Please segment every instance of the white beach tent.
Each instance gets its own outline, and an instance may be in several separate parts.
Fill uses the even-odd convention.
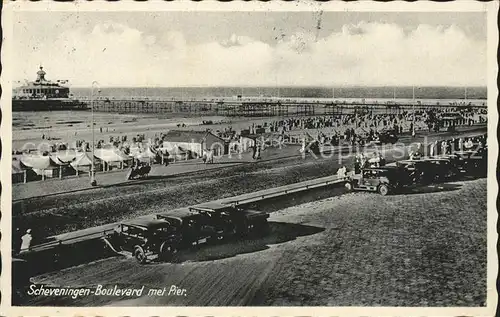
[[[156,157],[156,153],[148,147],[141,152],[135,152],[137,153],[133,156],[137,159],[144,162],[152,162]]]
[[[132,144],[129,148],[129,155],[135,157],[140,154],[140,153],[144,151],[144,148],[139,144]]]
[[[94,154],[96,158],[97,158],[103,162],[103,170],[105,169],[106,165],[109,165],[115,163],[119,163],[122,169],[124,164],[124,163],[129,161],[133,158],[131,156],[127,155],[118,149],[116,148],[104,148],[100,149],[96,149]]]
[[[64,165],[61,161],[56,158],[51,156],[31,155],[24,155],[20,157],[21,167],[32,169],[35,173],[42,176],[42,180],[44,180],[46,176],[50,177],[54,177],[54,170],[59,169]]]
[[[85,152],[78,152],[77,155],[74,160],[70,164],[75,170],[77,176],[79,173],[79,171],[88,172],[90,171],[90,166],[92,165],[91,154],[89,154]]]
[[[63,163],[69,164],[70,163],[74,161],[81,152],[77,152],[76,150],[64,150],[56,152],[54,156],[60,161]]]

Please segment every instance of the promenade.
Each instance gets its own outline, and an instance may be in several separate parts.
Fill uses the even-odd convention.
[[[299,145],[288,145],[281,148],[276,148],[270,147],[261,153],[261,160],[256,160],[252,159],[252,152],[246,152],[242,153],[240,158],[239,154],[225,155],[215,159],[213,164],[203,164],[202,159],[194,159],[187,161],[179,161],[165,166],[157,164],[152,165],[152,169],[147,180],[151,181],[164,179],[172,177],[179,177],[205,171],[227,168],[245,164],[249,164],[302,156]],[[98,182],[98,187],[91,187],[89,177],[86,175],[66,177],[62,179],[48,179],[44,181],[36,181],[25,183],[13,184],[12,197],[13,201],[16,201],[35,197],[88,190],[97,190],[100,188],[112,186],[119,184],[138,182],[142,180],[126,180],[128,169],[100,173],[96,173],[96,177]],[[476,126],[460,128],[455,132],[421,133],[415,139],[408,135],[402,135],[398,141],[407,145],[413,142],[433,142],[442,138],[448,138],[456,136],[465,137],[477,135],[486,132],[486,127]],[[333,147],[333,151],[338,151],[340,147]],[[367,150],[371,150],[368,148],[361,148]]]

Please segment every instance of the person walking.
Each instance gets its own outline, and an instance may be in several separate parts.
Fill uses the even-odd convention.
[[[435,155],[435,143],[431,143],[429,149],[429,154],[431,157]]]
[[[340,178],[345,178],[346,176],[346,168],[347,167],[343,166],[339,168],[337,172],[337,176]]]
[[[361,159],[359,155],[356,155],[355,159],[354,168],[354,172],[355,174],[359,174],[360,173],[361,165]]]
[[[447,154],[447,150],[448,146],[447,142],[444,139],[441,144],[442,152],[443,156],[445,154]]]
[[[207,151],[205,148],[203,151],[202,160],[205,165],[207,162]]]
[[[20,252],[26,251],[30,248],[32,239],[31,230],[32,229],[27,229],[25,234],[21,237],[21,245]]]

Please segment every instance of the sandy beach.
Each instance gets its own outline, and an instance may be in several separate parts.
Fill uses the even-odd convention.
[[[203,130],[210,129],[214,131],[223,130],[230,127],[237,131],[249,128],[253,123],[257,126],[272,121],[295,116],[250,117],[202,116],[198,114],[179,114],[123,113],[94,112],[95,138],[99,140],[109,141],[110,136],[117,137],[124,135],[130,138],[138,134],[144,134],[147,140],[170,130]],[[47,145],[55,143],[68,143],[69,145],[76,140],[91,140],[92,132],[90,127],[92,120],[92,111],[52,111],[30,112],[13,112],[13,149],[20,151],[27,149],[39,148],[40,143]],[[418,101],[424,104],[433,104],[440,103],[444,105],[456,102],[463,102],[463,100],[447,100],[425,99]],[[383,104],[389,100],[383,99],[366,99],[366,103],[376,101]],[[324,115],[323,107],[318,107],[315,115]],[[477,105],[485,101],[477,100],[470,100]],[[213,124],[203,124],[203,121],[212,121]],[[411,102],[411,100],[398,100],[398,102]]]

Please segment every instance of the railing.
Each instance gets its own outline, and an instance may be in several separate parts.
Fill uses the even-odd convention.
[[[106,237],[109,232],[114,232],[114,229],[104,229],[104,230],[97,232],[80,235],[71,238],[59,240],[57,238],[56,240],[43,243],[30,246],[27,250],[21,250],[21,254],[26,252],[33,251],[31,252],[42,251],[40,249],[55,247],[61,246],[65,244],[72,244],[70,243],[77,240],[88,241],[92,239],[84,239],[88,237],[95,236],[94,239],[102,238]],[[76,241],[79,242],[81,241]]]
[[[287,195],[292,193],[304,191],[310,189],[322,187],[331,185],[341,183],[346,181],[348,177],[329,176],[321,179],[323,181],[314,180],[306,181],[302,183],[296,184],[292,184],[281,187],[291,186],[291,188],[283,189],[278,188],[270,193],[260,194],[258,192],[253,196],[246,198],[231,200],[230,199],[224,200],[223,204],[231,205],[232,204],[238,205],[245,204],[261,200],[278,197],[278,196]],[[323,179],[328,178],[328,181]]]

